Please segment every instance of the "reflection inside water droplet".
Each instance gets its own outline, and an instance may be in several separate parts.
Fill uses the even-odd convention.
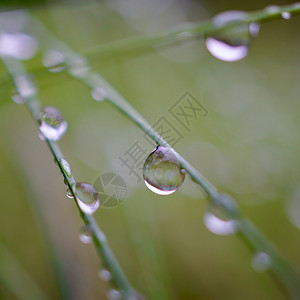
[[[82,243],[87,244],[91,243],[92,241],[92,233],[89,227],[87,226],[83,226],[85,227],[82,227],[79,235],[79,239]]]
[[[62,115],[58,109],[54,107],[48,106],[43,108],[40,114],[40,130],[47,139],[55,141],[59,140],[65,133],[67,129],[67,122],[64,120]]]
[[[211,36],[206,39],[206,44],[207,48],[212,55],[221,60],[231,62],[240,60],[247,56],[250,40],[252,34],[257,35],[259,28],[258,24],[254,23],[250,24],[244,23],[233,25],[236,22],[241,22],[245,21],[247,17],[247,13],[240,11],[229,11],[218,14],[214,17],[212,21],[215,27],[218,28],[224,26],[228,26],[231,24],[234,26],[228,28],[224,31],[215,34]]]
[[[99,278],[103,280],[104,281],[109,281],[111,278],[111,273],[107,270],[103,269],[99,271],[98,274]]]
[[[155,193],[161,195],[169,195],[173,193],[180,187],[183,182],[185,178],[185,172],[180,166],[177,158],[175,154],[172,149],[159,146],[149,155],[144,164],[143,171],[144,182],[149,189]]]
[[[271,265],[272,265],[272,261],[271,257],[267,254],[263,252],[259,252],[253,256],[251,264],[254,270],[258,272],[262,272],[267,270],[270,269]]]
[[[87,214],[91,215],[92,214],[98,209],[100,201],[99,202],[99,197],[96,189],[91,185],[87,183],[76,183],[75,188],[75,194],[78,201],[78,204],[82,211]]]

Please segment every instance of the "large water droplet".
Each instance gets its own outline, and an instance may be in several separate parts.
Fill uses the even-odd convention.
[[[259,252],[253,256],[251,264],[254,270],[258,272],[262,272],[267,270],[270,269],[271,265],[272,265],[272,261],[271,257],[267,254],[263,252]]]
[[[111,278],[111,273],[107,270],[103,269],[99,271],[98,274],[99,278],[103,280],[104,281],[109,281]]]
[[[110,300],[118,300],[122,299],[122,296],[120,292],[116,290],[112,289],[110,290],[109,290],[107,294],[107,298]]]
[[[249,44],[251,35],[254,31],[253,28],[253,24],[251,32],[249,29],[249,24],[238,24],[234,26],[226,28],[226,30],[215,34],[211,36],[206,39],[206,44],[207,48],[212,55],[221,60],[231,62],[240,60],[245,57],[248,53]],[[240,11],[228,11],[219,14],[213,18],[212,22],[216,29],[217,29],[223,26],[229,26],[234,24],[236,22],[243,21],[247,18],[247,13]],[[256,35],[259,29],[255,28]]]
[[[209,204],[207,211],[204,216],[204,223],[208,230],[215,234],[220,235],[230,235],[235,234],[238,230],[238,226],[239,224],[237,220],[233,219],[233,217],[237,212],[237,208],[235,203],[233,199],[229,196],[225,194],[219,194],[214,201],[214,203]]]
[[[62,115],[60,111],[56,108],[55,107],[47,106],[48,107],[44,107],[40,114],[40,130],[46,138],[50,140],[55,141],[59,140],[65,133],[67,129],[67,122],[64,120]]]
[[[63,71],[66,67],[66,60],[65,56],[62,52],[55,50],[50,50],[44,55],[43,59],[43,63],[45,67],[49,68],[49,71],[55,73],[57,73]]]
[[[87,183],[76,183],[75,188],[75,194],[78,201],[78,204],[82,211],[87,214],[91,215],[92,214],[98,209],[99,205],[99,197],[96,189],[91,185]]]
[[[183,182],[185,178],[185,172],[180,166],[177,158],[175,154],[172,149],[159,146],[148,156],[144,164],[143,173],[144,181],[147,187],[152,191],[160,195],[169,195],[173,193],[180,187]]]
[[[26,60],[32,58],[36,53],[38,48],[36,39],[30,36],[23,33],[16,32],[12,33],[6,32],[0,32],[0,56],[6,56],[14,58],[20,60]]]
[[[100,87],[96,87],[92,90],[91,94],[93,99],[97,101],[103,101],[107,96],[106,90],[104,88]]]
[[[85,244],[88,244],[92,242],[92,232],[88,226],[83,226],[80,231],[79,238],[80,241]]]

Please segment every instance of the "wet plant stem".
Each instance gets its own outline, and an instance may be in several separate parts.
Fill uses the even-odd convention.
[[[243,24],[258,23],[266,23],[275,20],[282,19],[282,13],[288,13],[291,17],[300,14],[300,2],[284,6],[270,6],[262,10],[251,12],[249,12],[243,21],[236,21],[226,25],[221,26],[217,28],[211,20],[182,25],[170,30],[152,34],[139,36],[120,40],[84,50],[84,54],[91,59],[120,54],[124,54],[161,45],[164,46],[171,45],[175,43],[183,42],[200,36],[210,36],[216,33],[225,31],[232,28]]]
[[[85,214],[79,207],[77,197],[74,189],[76,182],[73,176],[68,176],[62,165],[62,160],[65,159],[61,150],[57,142],[54,142],[48,139],[44,136],[46,142],[63,176],[64,180],[71,192],[73,196],[81,217],[83,221],[92,233],[93,242],[99,257],[104,267],[108,268],[112,275],[112,279],[116,286],[122,293],[123,299],[135,299],[133,296],[137,294],[131,286],[122,269],[113,254],[107,242],[106,236],[104,234],[100,229],[92,215]],[[30,75],[26,71],[22,63],[14,59],[2,58],[4,64],[13,81],[19,76],[26,76]],[[39,115],[41,110],[41,106],[37,96],[34,96],[26,98],[26,105],[29,111],[39,126]]]

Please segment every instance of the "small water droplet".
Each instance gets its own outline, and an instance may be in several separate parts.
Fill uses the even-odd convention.
[[[85,58],[83,57],[76,57],[70,62],[70,66],[69,71],[72,76],[80,78],[86,77],[88,74],[90,69]]]
[[[107,270],[103,269],[99,271],[98,274],[99,278],[103,280],[104,281],[109,281],[111,278],[111,273]]]
[[[99,205],[99,197],[96,189],[91,185],[87,183],[76,183],[75,188],[75,194],[78,201],[78,204],[82,211],[87,214],[91,215],[92,214],[98,209]]]
[[[144,182],[149,189],[155,193],[162,195],[169,195],[173,193],[180,187],[183,182],[185,178],[185,174],[184,170],[180,168],[178,160],[175,154],[172,149],[158,146],[147,158],[144,164],[143,171]]]
[[[39,131],[38,132],[38,137],[41,141],[45,141],[45,138],[43,134]],[[56,160],[55,161],[56,163]]]
[[[75,198],[74,197],[73,193],[71,191],[69,187],[66,191],[66,196],[71,199]]]
[[[19,96],[26,99],[26,98],[30,98],[36,95],[37,91],[36,87],[32,79],[29,75],[19,75],[15,77],[15,83]]]
[[[106,90],[104,88],[100,87],[96,87],[92,90],[91,94],[92,98],[97,101],[103,101],[107,96]]]
[[[49,106],[43,108],[40,114],[40,130],[47,139],[54,141],[58,141],[65,133],[67,129],[67,123],[63,118],[63,117],[61,113],[57,108]]]
[[[116,290],[112,289],[110,290],[109,290],[107,294],[107,298],[110,300],[117,300],[122,299],[122,296],[120,292]]]
[[[66,67],[66,60],[65,56],[62,52],[55,50],[50,50],[44,55],[43,60],[43,65],[48,68],[50,72],[57,73],[63,71]]]
[[[11,98],[13,101],[14,102],[17,104],[22,104],[26,103],[27,99],[23,97],[18,93],[13,93],[15,94],[11,95]]]
[[[82,243],[87,244],[91,243],[92,241],[92,233],[89,227],[87,226],[85,226],[81,228],[79,236],[79,239]]]
[[[229,196],[225,194],[219,194],[215,200],[215,202],[209,204],[207,211],[204,216],[204,223],[208,230],[215,234],[220,235],[230,235],[235,234],[238,230],[238,225],[239,225],[238,221],[232,218],[232,217],[236,215],[237,211],[237,207],[233,199]]]
[[[291,18],[291,14],[288,12],[282,12],[281,15],[283,19],[289,20]]]
[[[38,48],[37,40],[33,37],[19,32],[15,32],[11,33],[7,32],[0,32],[0,56],[6,56],[14,58],[20,60],[27,60],[35,56]]]
[[[251,264],[254,270],[258,272],[263,272],[269,269],[270,269],[271,265],[272,265],[272,261],[271,257],[267,254],[263,252],[259,252],[253,256]]]
[[[67,160],[66,162],[66,160],[62,158],[60,161],[61,164],[65,172],[68,177],[72,177],[70,165],[69,164]]]
[[[250,33],[252,37],[256,37],[259,33],[260,29],[260,25],[258,23],[254,22],[252,22],[251,24],[250,22],[249,29],[249,33]]]
[[[206,46],[210,53],[217,58],[221,60],[231,62],[240,60],[247,56],[250,41],[251,33],[249,29],[249,24],[246,23],[233,26],[225,31],[215,34],[211,36],[206,39]],[[225,26],[232,24],[235,22],[244,21],[247,17],[247,13],[240,11],[228,11],[219,14],[214,17],[212,21],[216,29]],[[252,32],[254,32],[252,24]],[[259,30],[256,28],[256,33]]]
[[[269,13],[277,13],[280,9],[281,8],[277,5],[270,5],[266,7],[265,10]]]

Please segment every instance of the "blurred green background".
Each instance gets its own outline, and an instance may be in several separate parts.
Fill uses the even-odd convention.
[[[219,61],[210,55],[201,39],[163,49],[158,47],[125,55],[121,53],[104,57],[92,55],[89,62],[152,124],[164,116],[182,133],[183,138],[174,148],[221,190],[235,196],[243,211],[279,249],[295,268],[300,268],[300,221],[299,142],[300,16],[288,21],[280,20],[262,25],[259,36],[252,41],[249,54],[244,60],[232,63]],[[51,105],[59,108],[68,122],[68,130],[60,144],[77,180],[93,183],[98,176],[107,172],[119,173],[125,180],[128,187],[127,199],[120,206],[113,208],[101,208],[94,214],[123,269],[134,286],[150,299],[286,299],[286,295],[266,273],[256,273],[251,266],[251,254],[244,243],[235,236],[216,236],[205,228],[202,220],[207,205],[202,192],[187,179],[178,192],[167,197],[153,194],[121,165],[119,159],[136,141],[153,150],[138,128],[107,102],[97,102],[92,99],[90,90],[64,73],[49,73],[41,64],[42,52],[35,57],[25,63],[39,85],[39,97],[43,105]],[[39,140],[36,126],[25,107],[9,100],[12,86],[7,80],[5,69],[1,64],[0,137],[0,299],[9,299],[60,299],[64,296],[69,299],[105,299],[108,286],[97,277],[100,264],[92,245],[83,245],[78,238],[81,222],[74,202],[65,196],[65,185],[46,144]],[[31,14],[37,17],[62,40],[79,53],[88,54],[93,48],[122,38],[166,30],[184,23],[205,20],[224,10],[256,10],[271,4],[285,5],[289,2],[250,1],[178,1],[174,0],[154,1],[117,0],[104,2],[91,1],[56,3],[37,1],[28,2]],[[209,111],[208,115],[193,122],[189,133],[169,114],[168,110],[187,90]],[[28,6],[26,1],[1,1],[1,11]]]

